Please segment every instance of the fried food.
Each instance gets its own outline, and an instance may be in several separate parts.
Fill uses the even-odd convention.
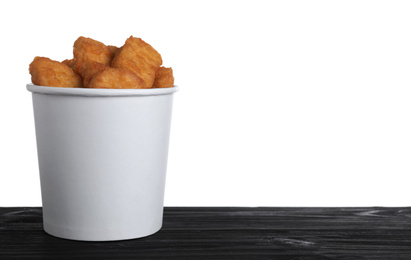
[[[83,82],[81,76],[77,74],[74,70],[65,64],[50,59],[45,57],[35,57],[29,66],[29,72],[31,75],[32,83],[36,85],[44,86],[63,87],[72,87],[74,88],[79,87],[83,87]]]
[[[155,78],[153,85],[153,88],[166,88],[173,87],[174,85],[174,79],[172,67],[168,68],[162,66],[157,70]]]
[[[162,59],[160,54],[150,45],[141,39],[132,36],[127,39],[125,43],[118,51],[111,62],[111,66],[117,68],[125,68],[130,70],[133,72],[145,82],[145,88],[151,88],[153,84],[157,70],[162,65]]]
[[[77,62],[76,64],[76,68],[80,71],[82,72],[83,78],[83,83],[84,87],[88,87],[89,83],[94,76],[99,73],[106,69],[108,66],[98,62]]]
[[[120,49],[120,48],[116,46],[109,45],[107,46],[110,50],[113,58],[115,56]]]
[[[95,74],[102,71],[106,66],[109,66],[112,60],[115,53],[115,49],[107,46],[100,42],[93,39],[80,36],[75,42],[73,47],[74,63],[74,67],[77,72],[82,76],[84,80],[83,82],[85,87],[87,87],[89,82],[94,75]]]
[[[111,48],[100,42],[93,39],[80,36],[74,43],[73,51],[74,59],[81,62],[97,62],[101,63],[105,65],[109,65],[113,57],[113,52]]]
[[[64,61],[60,62],[68,66],[73,69],[75,69],[74,66],[75,62],[74,59],[65,59],[67,60],[62,60]]]
[[[145,84],[143,80],[130,70],[122,68],[116,68],[106,67],[106,69],[99,73],[95,75],[91,80],[88,85],[89,88],[98,88],[119,89],[133,89],[144,88]]]
[[[44,57],[35,57],[29,68],[33,84],[39,85],[61,87],[115,88],[119,89],[126,88],[164,88],[173,87],[174,83],[173,69],[162,67],[162,57],[153,47],[139,38],[131,36],[126,40],[123,46],[119,47],[108,45],[90,38],[81,36],[74,41],[73,50],[73,58],[64,60],[62,62],[54,61]]]

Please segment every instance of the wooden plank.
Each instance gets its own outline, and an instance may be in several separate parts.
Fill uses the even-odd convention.
[[[164,226],[158,233],[145,238],[112,242],[80,242],[56,238],[46,234],[42,229],[41,208],[0,208],[0,259],[19,257],[26,259],[135,259],[139,257],[143,259],[232,259],[380,259],[411,259],[411,208],[387,208],[381,207],[361,208],[280,208],[197,207],[167,207],[164,212]]]

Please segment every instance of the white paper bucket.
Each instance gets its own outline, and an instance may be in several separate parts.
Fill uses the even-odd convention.
[[[90,241],[105,241],[131,239],[147,236],[158,231],[162,225],[164,195],[173,95],[178,87],[158,89],[96,89],[47,87],[28,84],[27,89],[32,92],[40,176],[43,208],[43,218],[44,230],[51,235],[68,239]]]

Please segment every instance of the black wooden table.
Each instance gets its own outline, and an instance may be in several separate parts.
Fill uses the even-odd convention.
[[[411,208],[386,208],[382,207],[362,208],[270,208],[206,207],[165,207],[163,228],[157,233],[149,237],[131,240],[111,242],[80,242],[56,238],[45,233],[42,228],[42,208],[0,208],[0,259],[170,259],[318,259],[411,259]]]

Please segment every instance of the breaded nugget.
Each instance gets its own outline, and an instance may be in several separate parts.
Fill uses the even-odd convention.
[[[101,72],[103,67],[109,66],[112,60],[115,53],[114,48],[109,47],[102,43],[93,39],[80,36],[74,43],[73,51],[74,59],[74,67],[77,72],[84,78],[84,83],[87,88],[88,83],[94,75],[96,73]],[[103,65],[95,65],[98,63]]]
[[[173,71],[171,67],[169,68],[163,67],[161,67],[157,70],[155,79],[153,84],[153,88],[166,88],[173,87],[174,83]]]
[[[160,54],[150,45],[143,41],[142,39],[131,36],[126,41],[124,45],[119,49],[112,62],[111,61],[111,66],[117,68],[125,68],[130,70],[142,79],[146,84],[145,88],[151,88],[153,84],[156,72],[162,63],[162,59]]]
[[[80,36],[74,43],[73,51],[74,59],[81,62],[97,62],[101,63],[105,65],[109,65],[113,57],[113,51],[107,46],[101,42],[97,41],[93,39]]]
[[[144,88],[145,84],[143,80],[136,75],[131,71],[127,69],[121,68],[116,68],[106,67],[106,69],[101,72],[97,74],[93,77],[88,85],[89,88],[98,88],[121,89],[133,89]]]
[[[67,60],[62,60],[64,61],[60,62],[68,66],[73,69],[75,69],[74,66],[75,62],[74,59],[65,59]]]
[[[83,83],[84,87],[88,87],[88,85],[91,80],[94,76],[95,75],[101,72],[107,68],[108,66],[98,62],[77,62],[76,65],[77,69],[82,72],[83,76]]]
[[[120,48],[115,46],[110,45],[106,46],[109,48],[112,54],[112,57],[114,57],[116,53],[120,50]]]
[[[81,76],[76,73],[73,69],[66,65],[60,62],[52,60],[48,58],[44,57],[35,57],[31,64],[29,66],[29,71],[32,77],[32,83],[36,85],[44,86],[61,87],[82,87],[83,85]]]

